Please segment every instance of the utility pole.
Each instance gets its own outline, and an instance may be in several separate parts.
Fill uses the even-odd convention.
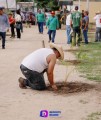
[[[87,10],[89,13],[89,0],[87,0]]]
[[[8,11],[8,1],[6,0],[7,9]]]
[[[79,12],[80,10],[80,0],[79,1]]]

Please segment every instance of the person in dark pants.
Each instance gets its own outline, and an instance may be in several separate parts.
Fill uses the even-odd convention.
[[[88,11],[84,11],[84,18],[82,20],[82,29],[85,42],[85,44],[88,44],[88,26],[89,22]]]
[[[23,89],[27,89],[25,88],[29,87],[36,90],[45,90],[46,88],[46,86],[43,74],[45,73],[43,72],[47,72],[47,76],[51,86],[54,89],[52,90],[57,90],[57,87],[54,82],[54,77],[53,73],[57,58],[58,59],[64,60],[62,59],[64,59],[64,55],[62,47],[53,43],[50,43],[50,48],[42,48],[35,51],[26,57],[25,57],[20,66],[21,71],[22,73],[25,77],[25,79],[21,77],[19,79],[19,87]]]
[[[96,22],[96,27],[95,38],[95,42],[101,42],[101,11],[97,11],[96,13],[96,17],[95,15],[94,19]]]
[[[38,11],[37,17],[36,17],[38,25],[39,33],[43,34],[43,27],[45,20],[45,14],[41,12],[40,8]]]
[[[24,80],[24,82],[26,86],[23,88],[27,88],[27,86],[31,87],[33,89],[42,90],[46,89],[46,87],[43,74],[44,74],[44,72],[40,73],[39,73],[35,71],[30,70],[26,67],[23,65],[21,65],[20,68],[22,72],[22,73],[27,79]],[[20,78],[20,81],[24,79]],[[20,86],[21,88],[21,83]]]
[[[0,32],[0,35],[2,39],[2,49],[5,49],[5,44],[6,32]]]
[[[15,19],[13,18],[13,14],[11,13],[9,13],[9,21],[11,29],[11,38],[14,38],[15,36],[15,30],[14,32],[15,25],[14,27],[15,23]]]
[[[56,30],[59,29],[59,22],[56,16],[55,17],[55,12],[53,10],[51,13],[51,17],[49,17],[49,19],[47,21],[46,25],[48,28],[49,42],[52,41],[54,44],[55,40]]]
[[[21,37],[21,17],[19,9],[18,11],[17,9],[15,17],[16,25],[17,37],[18,38],[20,39]]]
[[[72,29],[73,27],[73,34],[72,45],[75,46],[79,46],[80,44],[80,35],[81,31],[80,33],[81,30],[80,30],[82,26],[82,15],[78,10],[78,6],[75,6],[75,10],[71,15],[71,23],[70,24]]]
[[[10,27],[9,22],[7,15],[3,13],[3,7],[0,7],[0,35],[2,39],[2,49],[5,49],[5,44],[6,32],[9,27]]]
[[[21,37],[21,22],[16,22],[16,25],[17,37],[18,38],[20,39]]]

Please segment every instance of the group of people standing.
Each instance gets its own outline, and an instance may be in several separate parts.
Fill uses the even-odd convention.
[[[22,27],[23,29],[21,17],[20,10],[17,10],[15,15],[14,17],[12,13],[9,13],[8,16],[5,12],[5,8],[4,7],[0,7],[0,35],[2,39],[2,49],[5,49],[5,43],[6,33],[9,29],[10,27],[11,29],[11,38],[14,38],[15,36],[15,30],[14,30],[16,27],[17,37],[18,38],[20,39],[21,37],[21,33]]]
[[[79,9],[78,6],[75,6],[75,11],[69,12],[66,19],[66,26],[67,40],[67,44],[71,44],[71,42],[73,46],[79,46],[80,44],[80,42],[82,38],[82,33],[83,33],[85,44],[88,44],[88,37],[87,32],[88,34],[88,28],[89,20],[88,11],[85,11],[82,13],[77,10]],[[46,26],[48,29],[49,41],[50,43],[50,41],[54,43],[55,42],[56,30],[59,29],[59,20],[55,14],[54,10],[53,12],[52,10],[51,15],[46,22]],[[42,10],[39,10],[37,16],[37,21],[38,25],[39,33],[43,34],[43,26],[45,22],[45,14],[40,11]]]
[[[5,47],[5,42],[6,32],[9,27],[11,28],[11,38],[14,38],[15,36],[15,29],[16,27],[17,38],[21,39],[21,32],[23,32],[23,21],[25,21],[29,24],[29,21],[35,22],[34,25],[37,21],[38,29],[40,34],[43,34],[44,29],[43,28],[43,27],[45,24],[47,29],[48,27],[48,31],[47,33],[49,37],[49,43],[50,41],[54,43],[55,42],[56,30],[60,29],[59,28],[59,20],[57,16],[53,10],[50,14],[52,15],[47,19],[46,20],[46,16],[44,12],[40,12],[42,11],[39,9],[37,15],[33,18],[32,16],[34,15],[30,14],[30,16],[26,14],[26,20],[24,15],[20,10],[20,9],[15,12],[17,13],[14,14],[10,12],[8,16],[5,14],[4,9],[3,7],[0,7],[0,35],[2,38],[2,46],[3,50]],[[84,11],[83,9],[82,13],[80,12],[78,6],[75,6],[75,10],[68,13],[67,12],[66,22],[66,26],[67,40],[67,44],[72,44],[74,46],[79,46],[82,39],[82,33],[83,35],[85,44],[88,44],[88,31],[89,19],[89,15],[88,11]],[[96,29],[95,42],[100,41],[101,41],[101,11],[97,12],[95,18],[94,16],[94,20],[96,20]]]
[[[67,44],[72,44],[74,46],[79,46],[80,44],[80,42],[82,38],[82,34],[80,33],[83,33],[85,44],[88,44],[88,35],[87,37],[88,28],[89,20],[88,11],[84,11],[83,15],[82,13],[77,10],[79,9],[78,6],[75,6],[75,11],[70,12],[67,16],[66,21],[66,25],[67,39]]]
[[[23,32],[23,28],[24,14],[19,10],[21,9],[17,10],[16,11],[15,13],[11,12],[10,11],[7,15],[5,12],[5,8],[4,7],[0,7],[0,36],[2,39],[2,49],[5,49],[5,44],[6,32],[9,31],[9,27],[11,30],[11,37],[9,38],[15,38],[15,28],[16,30],[17,38],[20,39],[21,37],[21,32]]]
[[[8,14],[8,17],[11,29],[11,38],[14,38],[15,36],[15,29],[16,27],[17,38],[19,38],[20,40],[21,36],[21,32],[23,32],[23,25],[24,15],[21,11],[20,9],[15,11],[17,12],[14,14],[11,12]]]
[[[89,12],[87,11],[82,10],[82,13],[78,11],[78,6],[75,6],[75,11],[70,12],[67,16],[66,20],[66,24],[67,40],[67,44],[72,44],[74,46],[79,46],[80,44],[81,39],[82,41],[82,33],[83,35],[85,44],[88,44],[88,33],[89,17]],[[96,23],[95,39],[95,42],[97,42],[101,41],[101,11],[97,11],[95,16],[94,19]]]

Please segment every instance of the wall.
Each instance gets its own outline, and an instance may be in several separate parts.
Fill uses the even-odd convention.
[[[96,12],[99,11],[101,11],[101,2],[89,2],[89,14],[90,22],[94,22],[93,17],[94,17]],[[80,2],[80,8],[81,12],[82,10],[86,10],[87,8],[86,2],[82,2],[84,1]],[[74,2],[74,5],[78,5],[79,2]],[[80,0],[78,0],[78,1],[79,1]]]

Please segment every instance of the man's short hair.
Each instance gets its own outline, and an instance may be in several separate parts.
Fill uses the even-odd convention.
[[[78,6],[75,6],[75,10],[78,10]]]
[[[90,13],[87,11],[84,12],[88,15]]]
[[[0,7],[0,10],[3,10],[3,7]]]
[[[55,51],[59,51],[55,48],[51,48]]]

